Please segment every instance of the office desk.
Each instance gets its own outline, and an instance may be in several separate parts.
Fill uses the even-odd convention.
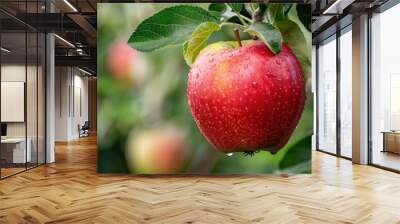
[[[383,148],[382,152],[390,152],[398,154],[400,154],[400,132],[398,131],[386,131],[381,133],[383,133]]]
[[[2,154],[3,159],[5,159],[7,163],[20,163],[31,162],[31,147],[32,143],[30,138],[27,138],[27,142],[26,153],[25,152],[25,138],[4,138],[6,139],[1,139],[1,146]]]

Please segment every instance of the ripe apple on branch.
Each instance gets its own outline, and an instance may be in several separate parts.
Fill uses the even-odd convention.
[[[187,86],[188,103],[193,116],[201,132],[211,145],[221,152],[244,152],[250,154],[263,149],[274,154],[287,143],[298,123],[303,111],[306,99],[306,76],[309,76],[310,67],[311,37],[298,14],[296,4],[291,5],[256,3],[211,3],[208,10],[199,7],[184,5],[167,8],[146,19],[138,26],[129,39],[129,44],[137,50],[146,52],[183,44],[183,55],[190,68]],[[208,40],[212,34],[220,31],[222,27],[230,27],[236,39],[208,44]],[[240,35],[247,33],[251,38],[243,41]]]

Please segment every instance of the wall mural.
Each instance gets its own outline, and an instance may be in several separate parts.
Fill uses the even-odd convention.
[[[250,173],[311,173],[311,137],[313,129],[313,99],[311,91],[311,10],[308,4],[237,3],[166,4],[142,3],[109,4],[103,3],[98,6],[98,172],[103,173],[168,174],[186,173],[195,174],[222,173],[227,174]]]

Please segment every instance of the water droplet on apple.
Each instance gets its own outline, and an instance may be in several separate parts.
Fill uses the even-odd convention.
[[[233,155],[233,153],[227,153],[226,155],[229,157]]]

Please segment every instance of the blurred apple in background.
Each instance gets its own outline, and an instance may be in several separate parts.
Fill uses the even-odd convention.
[[[184,132],[173,126],[164,126],[159,128],[150,130],[143,130],[135,131],[129,136],[126,152],[126,157],[128,165],[131,171],[132,172],[140,174],[170,174],[182,171],[185,161],[187,147],[186,146]]]
[[[109,71],[114,78],[123,82],[133,83],[137,83],[143,81],[148,71],[148,64],[143,54],[130,47],[126,42],[122,40],[115,40],[110,46],[108,51],[107,60],[107,66]]]

